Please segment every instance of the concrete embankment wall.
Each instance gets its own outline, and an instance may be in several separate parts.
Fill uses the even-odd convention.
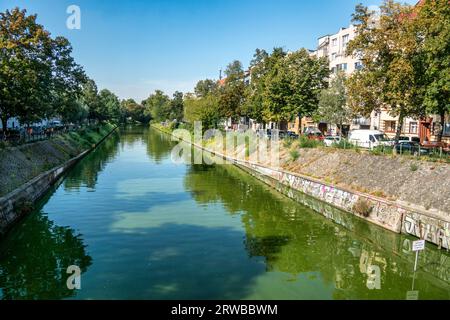
[[[252,175],[268,184],[289,197],[301,203],[308,205],[304,198],[298,196],[293,190],[296,190],[351,214],[394,232],[408,234],[423,239],[440,247],[450,249],[450,222],[420,211],[416,209],[400,205],[394,202],[357,192],[343,189],[293,173],[271,168],[264,167],[257,164],[227,158],[232,162]],[[336,220],[334,217],[330,217],[326,210],[320,210],[314,209],[326,217]],[[345,221],[345,219],[340,218],[339,221]]]
[[[415,207],[356,191],[340,187],[296,173],[281,169],[268,167],[260,164],[236,159],[194,143],[194,146],[219,157],[225,159],[291,198],[308,206],[308,202],[294,190],[314,198],[343,211],[396,233],[401,233],[413,236],[434,244],[441,248],[450,249],[450,221],[446,217],[422,210],[419,206]],[[329,219],[337,220],[329,214],[330,210],[319,210],[312,208]],[[346,221],[341,215],[338,221]],[[191,140],[185,142],[192,144]],[[328,208],[323,206],[319,208]]]
[[[30,211],[33,204],[35,202],[45,195],[49,188],[59,180],[64,173],[95,148],[117,129],[117,127],[115,127],[110,131],[97,143],[87,150],[72,158],[61,165],[42,173],[20,187],[0,198],[0,237],[4,235],[11,227]]]

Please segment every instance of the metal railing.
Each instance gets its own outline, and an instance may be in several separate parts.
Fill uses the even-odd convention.
[[[50,139],[56,136],[71,132],[77,131],[83,128],[89,127],[91,125],[84,125],[80,126],[70,125],[72,126],[67,126],[48,128],[23,128],[19,130],[8,130],[4,132],[0,130],[0,141],[7,146],[16,146],[45,140]]]

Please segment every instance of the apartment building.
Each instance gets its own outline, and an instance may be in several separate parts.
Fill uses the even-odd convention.
[[[361,62],[353,56],[346,54],[348,43],[356,37],[356,27],[352,25],[341,28],[336,34],[323,36],[318,39],[318,47],[314,55],[319,58],[325,57],[328,58],[330,65],[330,70],[334,73],[342,71],[349,75],[360,68],[361,68]]]
[[[347,44],[357,36],[357,30],[355,26],[351,25],[348,27],[343,27],[335,34],[322,36],[318,40],[317,50],[311,53],[313,55],[319,58],[324,57],[328,59],[330,69],[334,75],[337,71],[342,71],[349,75],[363,67],[360,60],[351,55],[346,55]],[[342,133],[345,134],[351,130],[360,129],[380,130],[386,133],[389,137],[394,138],[397,130],[399,119],[391,115],[388,108],[384,108],[376,112],[372,112],[370,118],[360,117],[353,120],[342,128]],[[402,130],[402,136],[419,139],[422,143],[436,140],[440,130],[440,120],[437,115],[421,119],[405,118]],[[288,124],[288,130],[297,132],[314,129],[317,129],[326,134],[336,134],[340,131],[334,124],[328,124],[324,121],[315,122],[313,119],[305,117],[294,121]],[[450,142],[450,119],[447,119],[444,129],[443,141]],[[378,16],[374,15],[373,24],[376,25]]]
[[[328,59],[330,68],[332,75],[340,71],[345,72],[345,74],[350,75],[354,72],[362,67],[361,61],[354,56],[346,54],[348,43],[356,37],[356,27],[352,25],[341,28],[337,33],[323,36],[318,39],[318,43],[317,50],[311,52],[311,55],[320,58],[324,57]],[[305,130],[310,130],[317,129],[327,134],[338,134],[339,130],[336,125],[327,123],[326,121],[315,122],[312,118],[306,117],[293,121],[288,124],[288,130],[298,132],[305,132]],[[354,129],[370,129],[371,121],[368,119],[360,117],[345,125],[342,129],[342,133],[345,134]]]

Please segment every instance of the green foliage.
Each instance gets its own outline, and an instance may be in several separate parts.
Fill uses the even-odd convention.
[[[146,115],[145,111],[145,107],[141,104],[138,104],[135,100],[131,99],[127,99],[129,100],[122,100],[121,104],[121,108],[124,110],[126,118],[136,122],[144,123],[148,123],[150,120],[150,116]]]
[[[299,151],[296,149],[294,149],[290,151],[290,156],[292,160],[293,161],[297,161],[299,159],[300,155]]]
[[[324,145],[323,144],[323,143],[319,141],[310,139],[308,137],[304,136],[300,136],[299,143],[300,148],[316,148]]]
[[[286,52],[281,48],[275,48],[270,56],[265,50],[256,49],[253,59],[250,64],[251,74],[250,73],[251,79],[250,85],[246,89],[246,100],[242,107],[243,113],[261,123],[265,121],[264,114],[264,94],[266,90],[266,80],[272,70],[278,61],[286,56]]]
[[[447,0],[435,0],[431,1],[426,1],[421,4],[415,23],[415,32],[421,36],[417,37],[420,47],[420,60],[423,64],[423,77],[420,84],[423,88],[424,92],[424,98],[423,103],[428,113],[440,115],[441,129],[438,134],[438,141],[442,140],[445,118],[445,114],[450,113],[450,10],[450,6]]]
[[[202,98],[206,97],[207,95],[216,93],[218,88],[217,82],[213,80],[207,79],[203,80],[201,80],[197,83],[195,88],[194,91],[197,97]]]
[[[380,109],[386,105],[390,106],[390,115],[399,117],[399,123],[396,138],[398,142],[405,116],[422,116],[425,112],[423,105],[423,90],[419,84],[423,81],[424,67],[422,62],[418,40],[422,36],[414,31],[416,20],[412,18],[414,13],[411,6],[402,5],[391,0],[385,0],[381,6],[381,14],[378,23],[373,24],[374,18],[369,9],[361,5],[357,5],[353,20],[354,24],[357,25],[357,36],[348,44],[347,55],[358,54],[363,64],[363,68],[352,75],[349,80],[348,84],[349,102],[354,112],[363,115],[369,115],[372,111]]]
[[[145,114],[151,117],[151,119],[157,122],[161,122],[169,120],[170,112],[170,98],[166,95],[160,90],[156,90],[154,94],[150,95],[151,96],[142,102],[142,103],[145,108]]]
[[[289,121],[300,115],[311,115],[317,109],[318,103],[318,96],[322,89],[326,88],[327,84],[326,80],[329,74],[328,62],[324,59],[319,59],[312,57],[307,50],[303,49],[288,55],[284,59],[279,59],[267,76],[265,80],[265,90],[263,94],[264,117],[266,121]]]
[[[368,200],[361,198],[360,198],[355,204],[353,208],[354,211],[358,214],[364,217],[369,217],[372,211],[373,211],[373,207],[369,202]]]
[[[184,108],[183,93],[176,91],[178,92],[175,92],[172,99],[170,103],[169,120],[174,121],[172,120],[177,120],[177,122],[181,122],[183,120],[184,116]]]
[[[105,120],[109,120],[115,123],[120,123],[124,122],[125,117],[125,113],[120,102],[118,97],[113,93],[106,89],[103,89],[99,94],[101,108],[100,109]]]
[[[289,148],[291,147],[293,143],[293,139],[290,138],[286,138],[285,140],[284,138],[283,145],[285,148]]]
[[[347,96],[345,84],[346,77],[344,72],[338,72],[331,81],[330,87],[321,91],[319,97],[319,105],[313,116],[316,121],[324,121],[333,124],[337,124],[341,129],[343,124],[351,120],[352,116],[352,111],[347,105]]]
[[[64,115],[71,110],[73,101],[77,99],[81,93],[81,85],[85,78],[82,68],[76,64],[71,56],[72,49],[68,40],[62,37],[52,38],[42,25],[36,23],[37,15],[27,15],[26,10],[15,9],[0,12],[0,107],[1,120],[4,126],[7,119],[16,116],[24,123],[29,123],[58,114]]]
[[[413,173],[414,172],[418,171],[419,167],[417,164],[413,163],[410,165],[410,169]]]
[[[231,118],[236,119],[242,114],[242,108],[245,100],[246,86],[244,81],[245,75],[242,65],[241,61],[234,61],[228,65],[225,74],[227,78],[225,80],[225,84],[219,88],[219,100],[220,114],[227,118]]]
[[[388,155],[393,154],[393,147],[385,146],[378,146],[369,151],[371,154],[376,155]]]
[[[201,121],[204,129],[217,128],[222,120],[224,118],[220,116],[219,103],[219,98],[213,95],[209,95],[203,98],[189,97],[185,99],[184,104],[185,110],[184,119],[192,125],[197,121]]]

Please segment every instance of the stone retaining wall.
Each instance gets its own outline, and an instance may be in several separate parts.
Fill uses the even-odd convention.
[[[200,145],[194,144],[194,146],[214,155],[224,158],[225,160],[245,169],[249,173],[295,200],[301,202],[289,189],[299,191],[318,200],[322,201],[332,206],[394,232],[408,234],[427,241],[436,245],[440,248],[450,249],[450,222],[442,219],[430,213],[424,212],[419,208],[412,208],[402,204],[355,191],[343,189],[309,177],[279,169],[271,168],[255,163],[235,159],[206,148]],[[332,211],[317,211],[328,218],[337,219],[327,214]],[[345,221],[342,215],[338,220]],[[285,191],[284,187],[290,188]]]
[[[450,222],[438,219],[427,214],[414,209],[402,206],[396,203],[357,192],[340,189],[328,184],[281,170],[264,167],[256,164],[229,159],[242,168],[246,169],[249,173],[273,187],[298,202],[298,196],[288,190],[296,190],[330,205],[389,230],[398,233],[402,233],[412,235],[425,240],[446,249],[450,249]],[[336,220],[336,217],[329,215],[330,210],[321,212],[320,209],[318,212],[329,218]],[[363,206],[368,210],[362,214],[359,208]],[[341,217],[338,217],[340,224],[346,220]],[[285,191],[284,186],[290,187]]]
[[[83,152],[62,165],[41,174],[22,186],[3,197],[0,197],[0,237],[4,235],[9,229],[27,213],[26,207],[28,207],[44,196],[51,186],[56,183],[61,176],[69,169],[81,159],[93,150],[101,143],[112,133],[118,128],[114,128],[111,132],[106,135],[101,141],[88,150]]]

